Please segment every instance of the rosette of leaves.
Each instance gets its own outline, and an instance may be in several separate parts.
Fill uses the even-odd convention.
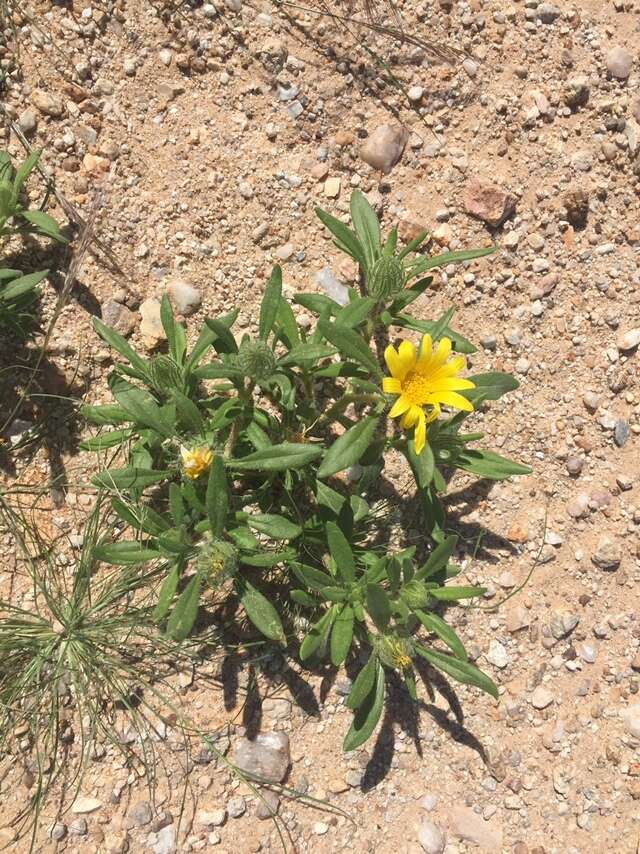
[[[13,237],[31,234],[52,239],[60,243],[67,242],[56,221],[42,209],[31,210],[24,204],[23,193],[25,183],[39,160],[41,152],[35,150],[18,168],[14,168],[9,153],[0,150],[0,244]],[[38,285],[48,274],[48,270],[28,273],[5,267],[0,267],[0,330],[4,332],[12,331],[22,337],[35,328],[34,305],[39,295]]]

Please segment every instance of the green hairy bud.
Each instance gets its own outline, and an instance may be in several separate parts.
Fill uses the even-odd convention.
[[[157,391],[163,394],[168,394],[173,390],[177,389],[182,390],[183,384],[182,372],[178,366],[169,356],[163,355],[158,355],[152,359],[148,367],[148,371],[152,384]]]
[[[198,568],[202,576],[211,587],[219,588],[224,581],[235,573],[238,561],[236,548],[230,543],[220,539],[210,539],[205,542],[198,558]]]
[[[276,359],[274,353],[266,343],[262,341],[246,338],[240,343],[238,358],[239,366],[247,377],[257,382],[265,380],[272,376],[276,368]]]
[[[404,288],[405,282],[405,271],[402,263],[398,258],[383,256],[376,261],[368,278],[367,285],[367,290],[370,295],[379,299],[391,297],[398,293]]]

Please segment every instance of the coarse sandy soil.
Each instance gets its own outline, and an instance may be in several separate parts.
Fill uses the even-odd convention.
[[[22,149],[7,120],[18,122],[71,205],[94,224],[99,241],[83,259],[42,368],[45,392],[107,403],[111,355],[92,330],[91,315],[118,316],[137,348],[155,343],[137,310],[179,279],[200,291],[201,307],[186,320],[192,335],[204,318],[240,306],[239,329],[254,330],[263,286],[275,260],[284,266],[285,294],[317,288],[314,275],[327,266],[346,281],[351,274],[314,214],[316,204],[346,219],[351,188],[360,186],[380,213],[386,230],[398,222],[405,240],[423,226],[432,230],[431,252],[497,243],[499,254],[440,271],[415,314],[431,319],[453,304],[456,328],[481,346],[469,361],[474,370],[513,370],[522,386],[473,418],[491,447],[534,468],[529,477],[489,486],[457,474],[447,503],[453,525],[462,535],[465,580],[490,587],[483,608],[496,604],[532,574],[524,589],[496,610],[452,610],[453,621],[472,655],[500,686],[500,702],[453,683],[422,691],[419,715],[397,694],[374,740],[350,756],[340,746],[351,717],[338,680],[307,673],[291,661],[261,682],[261,731],[284,730],[290,735],[292,763],[287,785],[338,806],[349,818],[280,797],[280,814],[299,852],[559,852],[630,854],[640,849],[640,459],[639,314],[640,310],[640,4],[635,0],[539,3],[535,0],[401,3],[397,10],[407,34],[467,51],[451,64],[440,63],[423,49],[295,7],[233,1],[221,8],[126,0],[103,4],[14,2],[17,31],[4,31],[6,145],[17,155]],[[257,799],[218,763],[182,758],[178,737],[171,733],[156,745],[164,766],[149,816],[149,792],[111,745],[86,768],[80,795],[100,805],[82,817],[48,802],[34,849],[44,852],[282,851],[275,826],[256,815]],[[44,400],[22,420],[46,418],[44,439],[16,457],[5,482],[38,486],[63,473],[69,486],[48,491],[37,509],[41,529],[79,537],[93,496],[88,484],[97,459],[77,449],[85,429],[63,404]],[[251,718],[243,709],[245,673],[235,697],[220,673],[217,680],[182,680],[181,695],[202,727],[229,730],[231,747]],[[361,146],[379,125],[401,123],[411,134],[397,165],[383,175],[360,157]],[[495,183],[515,200],[515,210],[498,229],[468,214],[468,184],[474,178]],[[10,757],[0,782],[0,825],[7,827],[32,794],[22,757]],[[16,551],[8,533],[2,540],[5,596]],[[62,280],[59,274],[46,287],[43,316],[50,318]],[[238,798],[229,815],[220,827],[202,817]],[[28,851],[24,839],[8,850]]]

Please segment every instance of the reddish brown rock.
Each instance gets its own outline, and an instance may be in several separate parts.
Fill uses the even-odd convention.
[[[497,227],[515,211],[515,199],[503,189],[496,185],[484,180],[473,178],[466,185],[464,196],[464,208],[468,214],[481,220],[491,227]]]

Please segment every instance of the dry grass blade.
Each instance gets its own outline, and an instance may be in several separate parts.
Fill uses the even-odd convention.
[[[390,3],[389,7],[393,10],[393,16],[399,26],[391,26],[380,22],[380,15],[371,0],[366,0],[364,8],[365,20],[360,20],[349,15],[341,15],[332,10],[330,6],[323,2],[320,9],[306,7],[293,3],[288,0],[282,0],[281,5],[311,14],[328,17],[344,25],[347,30],[350,26],[363,27],[382,35],[389,37],[401,44],[407,44],[420,48],[433,57],[442,61],[450,63],[457,61],[464,55],[463,51],[447,45],[431,42],[403,30],[396,8]]]

